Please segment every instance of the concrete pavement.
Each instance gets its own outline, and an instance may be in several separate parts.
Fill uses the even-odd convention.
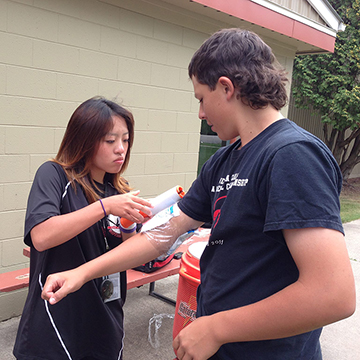
[[[126,335],[125,339],[124,360],[171,360],[175,358],[172,349],[172,329],[173,321],[170,317],[174,314],[175,307],[148,295],[148,285],[142,287],[129,290],[125,307],[125,329]],[[357,296],[357,310],[352,317],[325,327],[321,337],[323,360],[360,360],[360,297]],[[346,235],[346,241],[356,281],[357,293],[360,294],[360,219],[352,222],[344,224]],[[14,360],[12,349],[18,324],[20,318],[14,318],[0,323],[0,360]],[[156,291],[171,298],[176,299],[178,276],[173,276],[156,282]],[[155,337],[155,321],[150,328],[151,342],[149,340],[149,322],[156,315],[158,329]]]

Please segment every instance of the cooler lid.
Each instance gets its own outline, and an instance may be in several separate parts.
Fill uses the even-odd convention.
[[[201,256],[208,242],[198,242],[191,244],[188,248],[188,252],[194,257],[198,259],[200,259]]]

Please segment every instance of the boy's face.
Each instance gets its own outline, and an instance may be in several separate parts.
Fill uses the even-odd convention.
[[[193,75],[192,80],[195,98],[199,100],[199,119],[205,119],[212,131],[216,132],[221,140],[228,140],[232,139],[238,135],[236,132],[234,135],[234,128],[231,124],[231,117],[226,115],[230,105],[228,99],[226,88],[219,81],[214,90],[211,90],[209,86],[199,83],[196,77]]]

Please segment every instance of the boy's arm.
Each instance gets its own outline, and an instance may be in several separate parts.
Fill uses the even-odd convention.
[[[168,223],[145,233],[140,233],[132,237],[112,250],[93,260],[84,264],[81,266],[72,270],[54,274],[48,276],[42,292],[42,298],[50,301],[51,304],[55,304],[70,293],[76,291],[85,283],[95,278],[98,278],[113,273],[127,270],[152,260],[163,253],[165,247],[170,248],[171,244],[182,234],[189,230],[198,228],[202,223],[194,220],[180,211],[180,215],[172,218]]]
[[[343,235],[338,231],[320,228],[284,230],[284,235],[289,249],[299,270],[299,280],[275,294],[254,304],[204,317],[198,319],[182,330],[174,341],[173,345],[179,359],[183,359],[185,355],[198,360],[206,359],[216,352],[222,344],[233,342],[250,341],[282,338],[307,332],[350,316],[355,311],[355,286],[350,262]]]

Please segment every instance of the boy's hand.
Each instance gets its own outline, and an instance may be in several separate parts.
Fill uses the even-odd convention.
[[[217,328],[212,316],[204,316],[197,319],[183,329],[182,329],[173,342],[173,347],[178,360],[204,360],[208,359],[217,352],[217,351],[222,344],[216,339],[214,329]]]
[[[41,296],[44,300],[48,300],[50,304],[54,305],[57,303],[69,294],[76,291],[81,288],[84,283],[81,279],[81,277],[76,273],[76,269],[64,272],[56,273],[48,276],[45,284],[43,288]]]

